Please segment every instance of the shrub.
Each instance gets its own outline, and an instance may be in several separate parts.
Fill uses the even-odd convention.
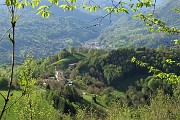
[[[0,90],[2,88],[6,88],[8,85],[8,79],[3,77],[1,78],[0,79]]]

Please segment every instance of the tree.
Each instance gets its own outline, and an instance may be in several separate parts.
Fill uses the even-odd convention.
[[[66,58],[72,55],[65,49],[64,49],[59,53],[58,54],[58,58],[59,60],[62,59]]]
[[[57,120],[58,118],[58,112],[46,101],[44,93],[40,90],[34,90],[29,94],[27,94],[18,101],[17,102],[14,106],[14,111],[13,111],[16,117],[16,119],[23,120],[50,120],[48,119]]]
[[[69,50],[70,53],[73,54],[75,53],[75,48],[74,47],[70,47]]]
[[[8,85],[8,79],[3,77],[0,77],[0,88],[6,88]]]
[[[113,81],[121,78],[119,77],[122,77],[122,68],[112,64],[108,65],[107,65],[104,70],[104,75],[107,80],[107,84],[108,82],[109,86],[112,82]]]
[[[152,79],[148,82],[148,87],[153,91],[155,91],[160,87],[161,81],[157,79],[156,80]]]

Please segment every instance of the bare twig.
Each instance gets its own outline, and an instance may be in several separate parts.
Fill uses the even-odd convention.
[[[94,19],[91,21],[90,20],[90,24],[91,22],[99,20],[98,23],[87,27],[88,28],[95,27],[96,26],[100,26],[101,23],[104,19],[105,18],[109,16],[109,20],[111,24],[112,20],[111,18],[112,14],[116,8],[120,5],[121,5],[121,1],[120,1],[116,4],[115,5],[113,1],[112,0],[113,6],[114,8],[108,13],[103,16],[98,17]]]
[[[15,12],[16,8],[15,10],[15,5],[11,5],[13,6],[9,6],[8,8],[11,8],[11,15],[10,13],[11,20],[12,34],[12,41],[11,39],[12,47],[12,58],[11,69],[11,73],[10,82],[7,95],[5,99],[4,105],[2,110],[0,114],[0,120],[3,118],[4,112],[5,114],[7,104],[8,104],[11,91],[12,87],[13,80],[14,70],[14,65],[15,61],[14,63],[15,59],[14,61],[15,51],[15,29],[16,21],[14,21],[15,17]],[[13,0],[10,1],[13,2]]]
[[[4,95],[0,92],[0,94],[4,99],[5,100],[6,99]]]
[[[2,41],[8,32],[11,30],[12,26],[7,30],[6,30],[2,37],[1,36],[0,41]]]
[[[21,95],[21,96],[8,106],[5,110],[6,110],[10,109],[13,105],[21,99],[24,95]]]

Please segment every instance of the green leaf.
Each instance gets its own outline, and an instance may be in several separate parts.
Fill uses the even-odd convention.
[[[179,46],[180,42],[177,38],[175,41],[174,39],[174,42],[177,46],[178,44]]]
[[[143,7],[143,3],[142,2],[138,2],[137,5],[138,8],[142,8]]]
[[[172,10],[176,11],[179,15],[180,13],[180,9],[178,8],[173,8]]]
[[[136,60],[136,58],[134,56],[131,60],[131,62],[135,62]]]
[[[76,6],[75,5],[71,5],[63,4],[59,6],[61,8],[65,10],[71,11],[70,10],[76,9]]]
[[[172,64],[176,62],[171,60],[172,59],[167,59],[166,62],[170,64]]]
[[[106,7],[103,9],[107,11],[105,12],[111,12],[113,8],[114,7]]]
[[[31,3],[31,7],[34,8],[34,3]]]
[[[65,9],[67,8],[67,5],[65,4],[63,4],[58,7]]]
[[[49,0],[49,2],[58,6],[59,0]]]
[[[129,4],[130,8],[133,8],[134,4]]]
[[[22,2],[21,2],[15,6],[19,9],[23,7],[24,7]]]
[[[12,44],[13,42],[13,40],[10,34],[8,34],[9,39]]]
[[[45,6],[44,4],[44,6],[40,6],[38,9],[37,15],[38,14],[42,14],[40,15],[44,18],[48,18],[50,15],[51,14],[53,13],[49,10],[49,6]]]
[[[6,0],[5,4],[8,6],[12,5],[11,0]]]
[[[128,14],[129,14],[126,8],[122,8],[122,12],[124,12]]]
[[[45,6],[41,6],[37,9],[38,11],[45,8],[47,6],[43,5]]]
[[[37,13],[37,15],[43,12],[43,10],[39,10]]]
[[[92,6],[91,8],[90,6],[89,11],[92,12],[93,8]]]

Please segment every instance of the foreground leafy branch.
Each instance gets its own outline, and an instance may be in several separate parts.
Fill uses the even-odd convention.
[[[24,4],[20,3],[19,4],[17,0],[6,0],[6,2],[5,3],[8,8],[10,16],[10,20],[11,26],[8,30],[4,35],[2,38],[3,39],[7,32],[9,32],[11,29],[12,33],[11,35],[10,32],[8,36],[12,46],[12,54],[11,69],[11,73],[9,85],[8,89],[7,96],[2,95],[2,93],[1,96],[3,96],[4,100],[4,104],[2,110],[0,114],[0,119],[2,119],[4,114],[7,109],[11,107],[14,103],[12,103],[8,108],[7,106],[9,102],[10,96],[12,90],[12,86],[14,73],[15,57],[15,32],[16,22],[18,21],[19,17],[20,16],[16,15],[16,13],[17,9],[22,7],[27,4],[26,3],[25,1]]]
[[[150,66],[146,63],[142,63],[144,62],[137,60],[134,56],[131,61],[136,63],[138,65],[142,67],[144,67],[148,68],[149,72],[154,73],[155,76],[160,79],[167,79],[170,84],[176,84],[180,83],[180,76],[179,76],[174,73],[167,73],[161,71],[161,70],[154,68],[156,67]],[[170,63],[168,58],[167,60],[165,61]]]

